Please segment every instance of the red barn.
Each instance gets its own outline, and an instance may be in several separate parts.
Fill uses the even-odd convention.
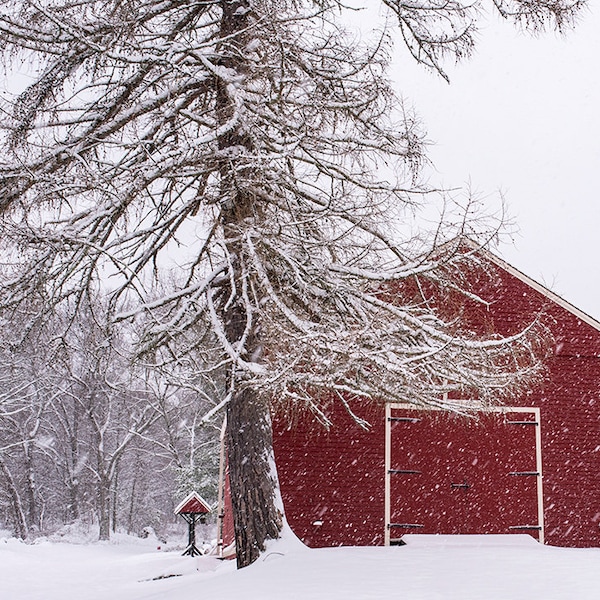
[[[372,425],[367,432],[358,427],[342,408],[333,415],[334,427],[327,431],[306,417],[289,429],[283,420],[274,421],[274,448],[287,519],[294,532],[310,547],[397,544],[405,533],[479,534],[529,533],[540,541],[559,546],[600,547],[600,323],[490,253],[492,277],[483,279],[478,293],[490,304],[482,318],[496,331],[507,335],[530,323],[543,308],[555,340],[545,383],[522,397],[517,403],[471,419],[431,410],[417,410],[407,405],[354,409]]]

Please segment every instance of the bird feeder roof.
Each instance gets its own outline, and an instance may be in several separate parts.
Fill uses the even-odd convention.
[[[191,514],[205,514],[210,512],[210,508],[208,503],[196,492],[191,492],[175,509],[175,514],[180,514],[184,513]]]

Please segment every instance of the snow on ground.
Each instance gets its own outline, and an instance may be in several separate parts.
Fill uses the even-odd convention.
[[[119,539],[117,543],[76,544],[45,541],[28,545],[14,539],[0,539],[0,599],[5,600],[231,600],[373,600],[399,598],[414,600],[600,600],[600,549],[568,549],[542,546],[527,536],[407,536],[406,546],[385,548],[362,547],[310,549],[297,545],[277,544],[259,561],[247,569],[236,571],[234,563],[207,556],[196,558],[182,557],[179,550],[166,550],[154,540]]]

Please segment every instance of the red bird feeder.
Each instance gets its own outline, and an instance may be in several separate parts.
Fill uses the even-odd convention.
[[[197,492],[192,492],[177,506],[174,512],[184,518],[188,524],[188,546],[182,554],[192,556],[202,555],[196,546],[195,535],[195,526],[197,522],[205,523],[206,515],[211,511],[207,503]]]

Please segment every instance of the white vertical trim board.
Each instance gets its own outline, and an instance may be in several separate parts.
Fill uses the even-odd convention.
[[[539,532],[539,540],[541,544],[544,544],[544,530],[545,526],[544,521],[544,508],[543,485],[542,453],[541,430],[541,416],[539,408],[534,408],[533,410],[536,416],[537,425],[535,434],[536,440],[536,469],[539,474],[537,481],[538,505],[538,523],[541,528]]]
[[[391,537],[389,524],[391,517],[391,508],[390,504],[391,484],[390,478],[391,460],[391,432],[390,419],[392,406],[387,403],[385,413],[385,497],[384,509],[385,517],[385,523],[384,542],[385,546],[389,546]]]

